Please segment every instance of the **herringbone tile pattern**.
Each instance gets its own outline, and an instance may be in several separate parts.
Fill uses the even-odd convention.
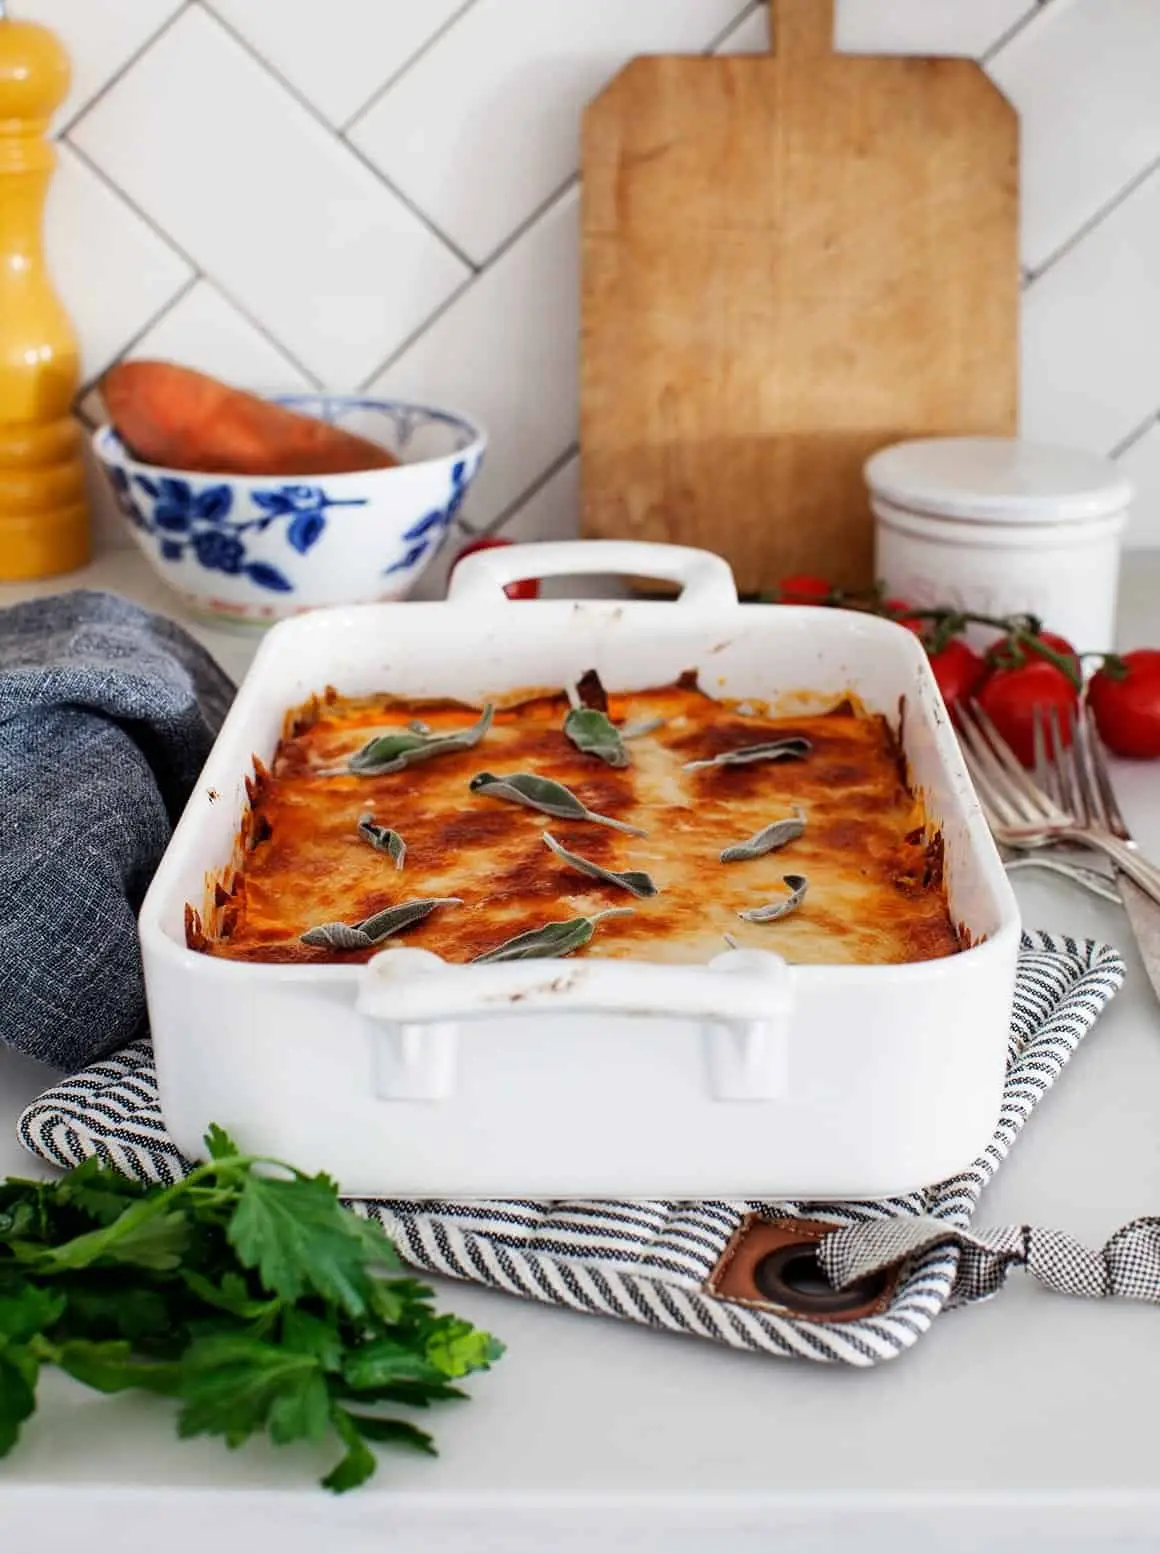
[[[255,388],[368,386],[468,408],[489,426],[493,452],[462,521],[471,530],[502,527],[522,537],[571,533],[576,521],[577,143],[581,104],[632,54],[653,51],[747,51],[765,47],[765,9],[751,0],[314,0],[23,0],[14,8],[59,30],[75,59],[75,85],[58,121],[62,163],[52,191],[47,240],[60,287],[79,328],[89,380],[126,352],[167,354]],[[839,0],[838,46],[855,51],[963,53],[979,57],[1021,111],[1024,127],[1024,430],[1116,455],[1140,483],[1131,543],[1160,546],[1160,69],[1160,0]]]

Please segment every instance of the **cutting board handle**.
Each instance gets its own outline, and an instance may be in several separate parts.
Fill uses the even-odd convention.
[[[769,0],[771,33],[774,51],[779,59],[794,59],[829,54],[833,49],[835,17],[835,0]]]

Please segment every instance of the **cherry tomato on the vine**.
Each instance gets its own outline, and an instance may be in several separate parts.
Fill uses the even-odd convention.
[[[832,584],[826,579],[817,575],[805,574],[796,574],[781,579],[777,586],[778,600],[782,603],[806,605],[823,604],[832,593]]]
[[[458,553],[448,575],[454,572],[456,565],[467,556],[481,550],[509,546],[514,541],[498,536],[485,536],[468,541]],[[505,585],[504,592],[509,599],[518,600],[534,599],[539,597],[539,582],[535,579],[524,579]]]
[[[1103,667],[1093,675],[1088,690],[1088,700],[1104,745],[1118,755],[1139,759],[1160,758],[1160,650],[1144,648],[1123,653],[1119,660],[1126,671],[1118,676],[1112,667]]]
[[[950,709],[959,702],[974,696],[987,677],[987,668],[982,658],[961,639],[953,637],[941,651],[930,655],[930,665],[944,700]]]
[[[1041,654],[1037,653],[1033,644],[1023,641],[1016,642],[1010,637],[1005,637],[990,646],[986,656],[988,665],[994,668],[1011,668],[1019,666],[1021,654],[1023,662],[1046,661]],[[1038,633],[1036,640],[1070,661],[1075,676],[1079,674],[1079,660],[1071,643],[1057,633],[1045,630]]]
[[[1023,666],[993,671],[978,692],[977,700],[1021,762],[1030,768],[1034,763],[1034,727],[1036,712],[1049,719],[1052,707],[1057,708],[1059,725],[1064,742],[1069,744],[1071,733],[1071,712],[1078,699],[1077,688],[1063,671],[1045,659],[1029,657]]]

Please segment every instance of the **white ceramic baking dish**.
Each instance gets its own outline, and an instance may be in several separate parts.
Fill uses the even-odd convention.
[[[999,1111],[1019,927],[1017,909],[919,642],[896,624],[851,612],[739,603],[728,565],[702,550],[612,542],[581,542],[479,552],[456,569],[447,601],[359,606],[322,611],[276,625],[261,644],[143,905],[140,924],[149,1009],[165,1120],[182,1151],[198,1157],[205,1128],[216,1120],[252,1149],[331,1173],[350,1194],[403,1197],[558,1196],[847,1198],[886,1195],[938,1180],[965,1166],[989,1142]],[[203,902],[206,877],[230,862],[254,757],[271,759],[288,709],[331,684],[341,693],[455,696],[469,703],[527,685],[566,685],[593,666],[613,691],[668,684],[692,667],[709,694],[774,701],[793,693],[796,709],[822,708],[846,690],[899,725],[910,772],[944,838],[950,909],[973,946],[953,957],[901,966],[792,966],[770,951],[727,951],[705,966],[654,965],[598,958],[452,967],[422,950],[388,949],[363,966],[264,966],[208,957],[185,948],[183,907]],[[651,575],[684,585],[679,601],[551,600],[508,602],[501,586],[523,576]]]

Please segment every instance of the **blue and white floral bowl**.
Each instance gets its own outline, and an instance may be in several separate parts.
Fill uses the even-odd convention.
[[[406,596],[440,549],[481,463],[487,442],[483,429],[460,415],[400,402],[339,394],[276,395],[277,402],[385,445],[403,462],[392,468],[319,477],[254,477],[195,473],[145,464],[132,457],[113,427],[102,427],[92,443],[137,541],[157,571],[195,613],[223,623],[263,626],[302,611],[327,605],[395,600]]]

